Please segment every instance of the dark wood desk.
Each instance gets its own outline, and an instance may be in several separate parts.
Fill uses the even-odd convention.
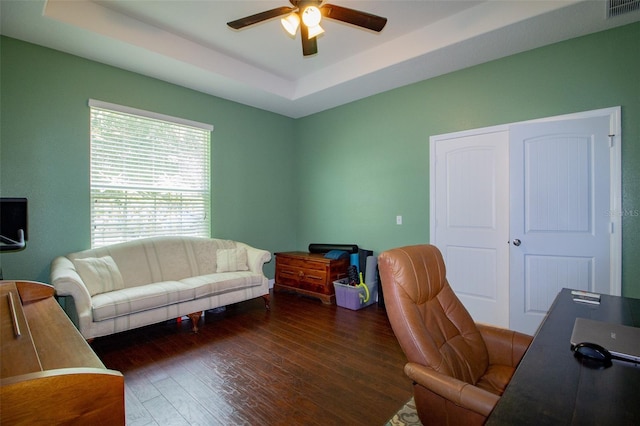
[[[640,425],[640,365],[615,359],[611,367],[604,369],[589,368],[576,359],[570,349],[570,339],[575,319],[579,317],[640,327],[640,299],[634,299],[602,295],[600,306],[574,302],[568,289],[563,289],[557,297],[515,373],[505,392],[487,421],[486,425]]]

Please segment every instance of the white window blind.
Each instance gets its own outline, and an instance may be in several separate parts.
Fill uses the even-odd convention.
[[[91,195],[91,247],[98,247],[139,238],[165,235],[210,236],[210,137],[213,126],[101,102],[90,99],[91,141],[90,167]]]

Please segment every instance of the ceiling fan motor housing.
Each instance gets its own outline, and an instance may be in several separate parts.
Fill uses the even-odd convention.
[[[323,0],[290,0],[290,3],[295,7],[297,7],[302,10],[306,7],[310,6],[314,6],[319,7],[323,2]]]

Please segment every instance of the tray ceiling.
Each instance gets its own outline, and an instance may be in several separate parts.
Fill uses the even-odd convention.
[[[289,1],[121,0],[28,0],[3,0],[0,5],[2,34],[157,78],[206,93],[291,117],[298,118],[398,87],[520,52],[640,20],[640,11],[607,19],[607,1],[512,0],[508,1],[412,0],[375,1],[330,0],[335,4],[387,17],[389,22],[381,34],[327,19],[322,24],[326,33],[318,38],[318,55],[302,57],[299,34],[295,40],[285,33],[277,19],[238,31],[228,28],[226,22],[268,9],[289,5]]]

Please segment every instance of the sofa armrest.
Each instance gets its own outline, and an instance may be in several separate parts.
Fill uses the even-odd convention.
[[[459,406],[477,413],[485,417],[489,415],[499,400],[499,396],[468,383],[440,373],[428,367],[415,363],[410,362],[405,365],[404,371],[406,375],[419,385],[444,398]]]
[[[247,254],[247,259],[249,270],[254,273],[264,275],[263,269],[263,265],[271,260],[271,253],[268,251],[256,248],[248,245],[244,243],[238,242],[238,246],[246,248]]]
[[[66,257],[61,256],[54,259],[51,265],[51,270],[50,274],[51,282],[58,296],[72,296],[77,317],[73,317],[73,313],[68,313],[78,328],[80,332],[84,335],[83,331],[89,331],[92,320],[92,306],[90,294],[82,279],[77,272],[72,261]]]
[[[485,324],[477,323],[477,327],[480,332],[488,351],[490,364],[496,364],[516,367],[519,363],[532,341],[532,337],[528,335],[514,331]]]

